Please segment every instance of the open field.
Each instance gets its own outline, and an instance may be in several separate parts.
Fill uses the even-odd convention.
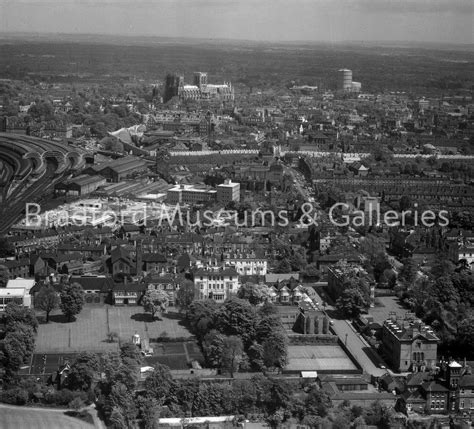
[[[17,407],[0,405],[0,428],[5,429],[92,429],[94,426],[78,419],[64,415],[62,410],[34,409],[29,409],[25,407]]]
[[[294,371],[319,371],[352,370],[356,371],[358,369],[338,344],[332,345],[289,345],[288,350],[289,363],[285,370]]]
[[[149,314],[144,314],[142,308],[137,306],[131,307],[118,307],[102,306],[98,307],[86,306],[73,323],[67,323],[62,315],[58,313],[51,316],[49,324],[40,324],[38,331],[35,353],[71,353],[83,351],[104,352],[117,349],[119,343],[109,343],[106,338],[109,331],[117,332],[121,341],[130,341],[134,333],[138,333],[143,338],[155,339],[161,336],[165,336],[169,338],[188,337],[192,336],[186,327],[181,324],[181,319],[174,313],[165,314],[159,319],[152,321]]]

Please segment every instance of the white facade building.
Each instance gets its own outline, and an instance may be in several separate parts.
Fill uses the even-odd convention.
[[[237,272],[234,268],[209,268],[205,269],[198,269],[194,274],[194,283],[199,299],[214,299],[215,301],[222,302],[229,297],[236,294],[240,287],[239,276]]]
[[[32,302],[30,292],[31,288],[35,285],[35,280],[19,278],[8,281],[6,288],[0,288],[0,311],[4,311],[7,305],[12,302],[26,307],[31,308]]]
[[[217,186],[217,201],[225,204],[233,201],[240,202],[240,183],[236,183],[231,181],[230,179],[226,179],[224,183]]]

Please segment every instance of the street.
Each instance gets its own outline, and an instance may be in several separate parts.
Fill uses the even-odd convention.
[[[377,361],[378,359],[376,354],[365,341],[362,337],[352,326],[347,320],[342,320],[331,318],[332,322],[331,327],[338,336],[340,340],[344,343],[350,352],[356,359],[364,372],[379,377],[386,373],[387,370],[381,368],[370,359],[369,354],[372,355]],[[329,316],[337,311],[334,306],[327,304],[324,311]],[[313,299],[319,302],[326,301],[317,292]],[[381,361],[379,364],[383,364]]]

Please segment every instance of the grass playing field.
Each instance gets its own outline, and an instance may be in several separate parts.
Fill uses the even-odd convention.
[[[93,429],[94,425],[85,422],[75,418],[64,415],[62,411],[34,409],[29,409],[25,407],[13,407],[0,405],[0,428],[5,429]]]
[[[73,322],[67,323],[61,314],[54,314],[48,324],[41,324],[37,332],[35,353],[76,353],[81,351],[104,352],[111,350],[117,350],[118,343],[108,343],[107,338],[108,332],[116,332],[122,342],[130,341],[134,333],[138,333],[143,338],[155,339],[161,336],[172,338],[191,337],[190,333],[177,315],[173,313],[165,314],[160,318],[152,321],[149,314],[144,314],[142,307],[86,306]]]

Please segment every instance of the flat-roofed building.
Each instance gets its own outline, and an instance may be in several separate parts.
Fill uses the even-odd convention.
[[[5,288],[0,288],[0,312],[5,311],[6,306],[11,303],[15,303],[27,307],[31,307],[31,297],[28,290],[23,287],[9,287]]]
[[[217,201],[225,204],[233,201],[240,202],[240,183],[236,183],[231,181],[230,179],[226,179],[224,183],[217,186]]]
[[[190,426],[201,429],[232,429],[236,427],[236,420],[235,416],[211,416],[207,417],[199,417],[177,418],[162,418],[158,419],[158,428],[163,429],[183,429]]]
[[[176,204],[180,203],[191,204],[205,202],[215,201],[216,197],[217,191],[213,189],[196,187],[193,185],[187,185],[181,184],[172,188],[167,191],[167,202],[171,204]]]

